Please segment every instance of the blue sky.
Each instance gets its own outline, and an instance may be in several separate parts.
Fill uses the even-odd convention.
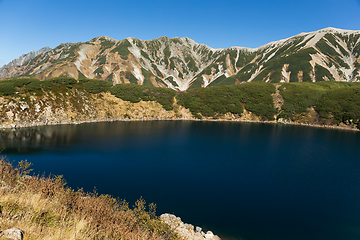
[[[214,48],[227,48],[232,46],[253,47],[258,47],[269,42],[291,37],[300,33],[313,31],[328,27],[356,30],[360,30],[360,0],[253,0],[249,1],[213,0],[179,0],[175,1],[165,0],[103,0],[99,1],[91,0],[0,0],[0,66],[5,64],[25,53],[47,46],[53,48],[63,42],[85,42],[95,37],[105,35],[119,40],[129,37],[133,37],[145,40],[154,39],[162,36],[173,37],[188,37],[199,43],[203,43]]]

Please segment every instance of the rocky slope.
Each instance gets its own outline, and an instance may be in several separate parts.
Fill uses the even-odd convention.
[[[20,94],[14,97],[12,96],[0,97],[0,127],[5,128],[25,127],[43,125],[66,124],[76,124],[86,122],[115,121],[116,120],[165,120],[192,119],[193,117],[189,111],[181,106],[175,106],[174,110],[166,111],[159,102],[149,101],[141,101],[137,103],[132,103],[128,101],[124,101],[108,93],[95,94],[91,94],[73,88],[62,93],[45,92],[42,97]]]
[[[163,37],[153,40],[141,40],[133,38],[128,38],[120,41],[107,37],[98,37],[84,43],[70,43],[62,44],[51,50],[47,48],[37,52],[25,55],[0,69],[0,78],[8,78],[16,76],[32,76],[43,80],[54,77],[63,76],[78,78],[96,78],[110,81],[114,84],[121,83],[132,83],[160,87],[166,87],[182,91],[189,88],[222,85],[229,85],[247,81],[286,82],[349,81],[347,82],[360,81],[360,31],[343,30],[332,28],[328,28],[309,33],[302,33],[290,38],[270,43],[255,49],[236,47],[225,49],[213,49],[203,44],[199,44],[188,38],[171,38]]]
[[[345,127],[351,129],[360,129],[360,83],[336,82],[306,83],[282,83],[276,84],[255,82],[226,86],[190,89],[185,92],[177,92],[170,89],[132,84],[112,84],[102,80],[92,80],[88,79],[76,80],[72,78],[56,78],[43,81],[28,79],[13,79],[0,82],[0,128],[9,128],[56,124],[74,124],[86,122],[91,122],[125,120],[216,120],[278,122],[285,123]]]
[[[41,54],[49,51],[52,50],[52,49],[48,47],[45,47],[37,51],[32,51],[26,54],[23,54],[23,55],[0,68],[0,75],[2,75],[2,74],[11,76],[15,74],[16,75],[19,68],[17,67],[20,67],[26,64],[31,60]]]

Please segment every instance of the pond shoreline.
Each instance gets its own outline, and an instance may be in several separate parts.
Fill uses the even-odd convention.
[[[6,124],[0,125],[0,129],[14,129],[36,127],[40,126],[63,125],[75,125],[87,123],[108,122],[122,122],[120,121],[126,122],[137,121],[135,122],[144,121],[197,121],[202,122],[200,121],[207,122],[232,122],[255,123],[275,124],[282,125],[290,125],[305,126],[319,128],[336,129],[341,130],[360,131],[360,129],[355,128],[348,126],[326,125],[315,124],[294,122],[289,122],[267,121],[255,120],[233,119],[201,119],[191,118],[193,119],[185,118],[165,118],[149,119],[141,118],[137,119],[121,118],[104,118],[100,119],[87,119],[79,121],[68,121],[60,122],[56,121],[36,122],[27,123],[19,124]]]
[[[310,235],[328,237],[339,233],[344,234],[346,239],[354,239],[355,233],[348,229],[359,222],[354,222],[359,211],[356,201],[360,193],[357,189],[359,165],[357,159],[360,150],[356,146],[360,137],[358,133],[346,131],[333,131],[280,125],[258,124],[263,122],[248,120],[249,124],[220,119],[209,119],[186,121],[167,120],[161,121],[138,121],[123,119],[123,121],[94,124],[70,125],[3,130],[2,139],[5,154],[14,162],[26,159],[35,165],[39,173],[45,172],[63,176],[72,188],[82,187],[88,193],[96,186],[99,193],[105,193],[133,204],[141,195],[146,201],[157,203],[157,214],[170,213],[181,217],[183,222],[192,224],[195,228],[188,228],[199,235],[207,234],[209,230],[222,239],[252,238],[257,239],[302,239],[317,240]],[[275,209],[279,217],[274,219],[273,210],[265,211],[263,209]],[[307,219],[314,219],[325,224],[317,225]],[[328,217],[329,209],[335,220]],[[204,229],[197,231],[196,225]],[[259,226],[259,221],[267,222]],[[251,216],[264,216],[262,219]]]

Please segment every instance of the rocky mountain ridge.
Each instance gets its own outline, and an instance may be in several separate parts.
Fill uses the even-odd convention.
[[[360,31],[344,30],[332,28],[326,28],[321,30],[308,33],[302,33],[289,38],[269,43],[258,48],[231,47],[227,49],[214,49],[203,44],[199,44],[188,38],[171,38],[163,37],[153,40],[141,40],[134,38],[127,38],[119,41],[108,37],[96,37],[87,42],[61,44],[52,50],[47,49],[31,54],[23,55],[21,59],[2,67],[0,71],[0,78],[6,78],[22,76],[43,79],[61,76],[80,78],[94,78],[110,81],[114,84],[123,83],[132,83],[149,86],[166,87],[182,91],[192,88],[222,85],[230,85],[243,82],[259,81],[270,82],[299,82],[342,81],[351,82],[360,81]]]
[[[51,50],[53,50],[49,47],[44,47],[37,51],[32,51],[26,54],[24,54],[18,58],[13,60],[9,63],[5,65],[0,68],[0,74],[2,74],[3,70],[9,68],[14,67],[21,66],[25,64],[37,56],[43,53],[45,53]]]

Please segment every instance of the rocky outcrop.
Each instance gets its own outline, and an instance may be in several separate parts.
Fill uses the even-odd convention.
[[[175,97],[173,104],[173,110],[166,111],[160,103],[153,101],[142,101],[135,103],[128,102],[116,97],[109,92],[96,94],[90,94],[80,89],[73,88],[54,92],[50,91],[43,91],[36,93],[17,93],[13,96],[6,96],[0,97],[0,128],[18,128],[48,125],[69,124],[78,124],[92,122],[133,121],[174,120],[199,120],[186,108],[178,104]],[[201,120],[206,121],[224,121],[273,123],[303,125],[309,126],[333,128],[338,128],[350,130],[357,130],[355,126],[331,126],[331,123],[321,124],[318,120],[318,115],[313,107],[308,109],[308,114],[303,115],[295,122],[288,119],[279,118],[275,114],[275,121],[266,121],[246,109],[243,104],[244,111],[241,115],[229,113],[216,117],[207,117],[203,116]],[[279,112],[283,103],[283,99],[278,90],[272,95],[275,107]]]
[[[191,119],[191,113],[186,109],[175,104],[174,110],[166,111],[159,103],[152,101],[141,101],[137,103],[133,103],[117,98],[109,93],[95,94],[89,94],[79,90],[73,89],[60,93],[44,92],[41,97],[30,95],[19,95],[11,97],[0,97],[0,127],[5,128],[13,128],[45,125],[68,124],[75,124],[87,122],[116,121],[139,120],[137,121],[154,120],[170,120]]]
[[[15,59],[3,67],[7,67],[20,66],[24,64],[37,56],[41,54],[49,51],[52,50],[52,49],[48,47],[44,47],[37,51],[32,51],[19,57],[20,58]]]
[[[202,230],[202,228],[197,226],[195,229],[193,225],[182,222],[180,217],[176,217],[176,216],[171,214],[165,213],[160,216],[161,220],[167,224],[181,237],[186,240],[220,240],[220,238],[216,235],[214,235],[211,231],[207,231],[205,234]]]
[[[22,240],[24,236],[24,232],[21,229],[17,228],[11,228],[13,229],[9,229],[2,232],[0,232],[0,239],[13,240]]]
[[[271,95],[273,99],[274,107],[278,112],[274,117],[276,121],[278,116],[281,112],[281,109],[284,103],[284,99],[281,94],[279,88],[282,85],[275,85],[276,87],[276,89],[275,93],[271,94]]]
[[[27,63],[39,55],[47,52],[51,50],[53,50],[52,49],[48,47],[44,47],[37,51],[32,51],[26,54],[23,54],[23,55],[0,68],[0,76],[4,77],[2,78],[11,77],[14,73],[15,72],[11,70],[19,66],[21,66]]]

